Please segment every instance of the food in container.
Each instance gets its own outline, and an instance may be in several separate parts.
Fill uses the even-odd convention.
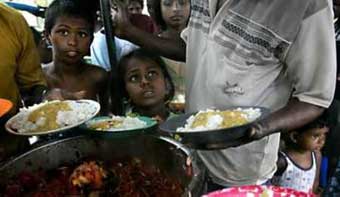
[[[143,128],[147,126],[147,123],[137,117],[132,117],[126,116],[128,117],[120,116],[113,116],[106,118],[100,119],[86,123],[87,127],[91,129],[105,131],[117,131]]]
[[[0,192],[6,196],[20,196],[26,194],[30,196],[146,196],[162,196],[167,197],[180,196],[185,191],[179,180],[174,179],[167,175],[158,168],[154,166],[145,164],[140,158],[133,158],[122,162],[113,161],[111,162],[105,162],[98,160],[83,161],[80,165],[73,166],[67,164],[55,169],[47,171],[41,171],[37,173],[21,172],[18,176],[11,180],[4,186]]]
[[[99,112],[100,106],[97,102],[90,100],[69,100],[61,101],[55,100],[57,101],[48,101],[25,108],[20,109],[20,112],[9,120],[6,124],[6,129],[10,132],[14,134],[22,135],[41,134],[46,134],[63,130],[71,128],[79,125],[96,115]]]
[[[195,131],[200,131],[220,129],[234,127],[246,124],[255,120],[261,116],[261,110],[258,108],[239,108],[235,109],[225,110],[224,111],[208,109],[204,111],[200,111],[196,114],[192,115],[186,120],[186,124],[182,127],[177,128],[176,132]]]

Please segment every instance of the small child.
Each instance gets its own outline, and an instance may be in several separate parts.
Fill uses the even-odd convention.
[[[291,131],[283,135],[284,146],[283,151],[279,152],[279,157],[277,163],[277,170],[272,181],[274,185],[290,188],[309,193],[316,193],[318,192],[321,157],[320,149],[324,146],[326,135],[329,129],[329,124],[324,113],[322,116],[309,124],[299,129]]]
[[[89,53],[89,49],[93,38],[95,15],[87,5],[80,0],[56,0],[51,3],[46,12],[45,27],[45,36],[52,46],[53,54],[53,61],[44,68],[44,72],[48,83],[49,88],[59,88],[68,92],[75,93],[83,93],[78,97],[100,101],[102,109],[107,109],[106,105],[107,105],[106,93],[108,76],[107,72],[103,69],[85,62],[83,57]]]
[[[119,64],[119,82],[124,98],[128,101],[132,111],[130,112],[145,116],[154,117],[161,121],[166,120],[170,114],[166,104],[166,102],[172,99],[174,94],[174,85],[163,61],[160,57],[148,52],[148,51],[142,49],[138,49],[131,52],[122,58]]]

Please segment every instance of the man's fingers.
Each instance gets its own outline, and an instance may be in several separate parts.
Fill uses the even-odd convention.
[[[83,90],[83,91],[76,92],[73,94],[76,100],[77,99],[81,99],[85,97],[86,93],[87,92]]]
[[[70,92],[63,90],[62,91],[62,95],[63,99],[65,99],[76,100],[81,99],[85,97],[86,91]]]

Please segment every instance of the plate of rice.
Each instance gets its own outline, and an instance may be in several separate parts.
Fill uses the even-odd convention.
[[[86,130],[96,135],[101,135],[117,137],[130,135],[133,134],[139,134],[151,131],[155,131],[157,125],[157,121],[151,118],[143,116],[138,116],[134,117],[128,116],[100,116],[92,119],[81,125],[81,128]]]
[[[59,132],[67,130],[78,126],[97,115],[100,109],[99,103],[91,100],[68,100],[60,101],[57,100],[53,101],[48,101],[38,104],[32,106],[27,108],[21,108],[20,112],[7,121],[5,127],[7,131],[13,134],[18,135],[30,136],[35,135],[45,135]]]
[[[178,136],[177,138],[184,144],[191,148],[200,149],[220,149],[228,147],[231,142],[246,135],[247,129],[254,123],[262,119],[269,114],[269,109],[262,107],[235,107],[221,110],[209,109],[194,113],[179,115],[165,122],[160,125],[160,130]]]

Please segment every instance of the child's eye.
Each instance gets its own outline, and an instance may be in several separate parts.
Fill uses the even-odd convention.
[[[187,1],[188,0],[178,0],[178,3],[181,5],[186,5]]]
[[[80,32],[78,33],[81,38],[85,38],[88,37],[88,33],[86,32]]]
[[[68,36],[69,34],[68,30],[60,29],[62,30],[58,30],[57,33],[62,35],[63,36]]]
[[[139,82],[139,78],[138,75],[133,75],[129,77],[129,82],[135,83]]]
[[[172,4],[172,0],[164,0],[163,3],[164,6],[171,6]]]
[[[147,78],[150,80],[155,79],[158,75],[159,74],[155,71],[149,71],[147,74]]]

